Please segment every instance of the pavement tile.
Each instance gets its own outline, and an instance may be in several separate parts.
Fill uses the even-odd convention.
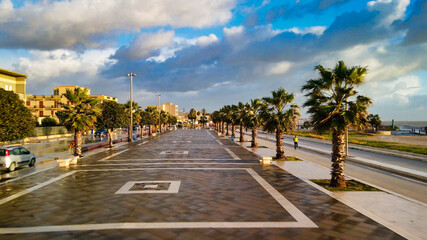
[[[132,223],[211,222],[296,222],[295,218],[274,199],[245,169],[252,169],[305,215],[316,224],[319,228],[233,228],[127,229],[95,230],[50,232],[19,234],[2,234],[0,239],[174,239],[402,239],[399,235],[350,208],[276,166],[263,167],[253,163],[258,163],[256,155],[244,148],[228,140],[216,137],[214,133],[203,130],[178,130],[159,137],[148,139],[146,145],[135,142],[110,151],[100,153],[80,159],[78,165],[65,169],[56,168],[18,180],[6,185],[0,185],[0,200],[73,170],[75,173],[0,205],[0,228],[81,224],[120,223]],[[178,193],[144,193],[116,194],[116,191],[130,181],[181,181]],[[159,154],[165,151],[188,151],[188,154]],[[170,184],[163,183],[152,189],[163,190],[169,188]],[[130,191],[143,190],[145,185],[135,185]],[[226,147],[242,160],[234,159],[225,149]],[[106,160],[103,159],[126,149],[128,150]]]

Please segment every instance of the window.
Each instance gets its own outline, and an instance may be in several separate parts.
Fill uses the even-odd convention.
[[[30,101],[26,101],[26,105],[29,106],[30,106]]]
[[[13,154],[14,155],[20,155],[20,151],[19,148],[15,148],[15,150],[14,148],[12,152]]]
[[[43,111],[39,111],[39,117],[43,117],[44,115]]]
[[[22,148],[18,148],[20,149],[20,153],[23,154],[29,154],[30,153],[27,149],[20,147]]]

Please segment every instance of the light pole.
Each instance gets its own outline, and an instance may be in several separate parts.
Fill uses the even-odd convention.
[[[137,75],[135,74],[131,73],[126,75],[128,77],[130,77],[130,126],[128,130],[128,142],[132,142],[133,139],[132,138],[133,116],[133,107],[132,90],[132,77],[134,77]]]
[[[159,119],[159,134],[161,134],[161,115],[160,102],[160,98],[161,94],[159,94],[155,96],[159,97],[158,98],[158,105]]]

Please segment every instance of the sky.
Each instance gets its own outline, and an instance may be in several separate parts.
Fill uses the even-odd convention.
[[[341,59],[349,66],[368,67],[368,72],[365,81],[358,89],[359,93],[371,98],[374,104],[368,109],[370,113],[379,114],[382,120],[427,121],[427,2],[423,0],[259,0],[252,1],[236,0],[146,0],[142,1],[110,0],[69,0],[65,1],[43,0],[0,0],[0,67],[28,75],[27,94],[53,94],[53,88],[60,85],[75,85],[91,88],[91,94],[104,94],[116,97],[123,103],[129,100],[130,82],[126,75],[133,72],[133,99],[142,106],[158,104],[156,94],[161,94],[161,102],[172,102],[179,106],[179,111],[205,108],[209,113],[223,106],[270,96],[272,91],[282,87],[296,95],[296,104],[303,105],[305,98],[300,90],[307,80],[319,78],[318,73],[312,69],[318,64],[331,69]],[[308,116],[302,108],[303,118]]]

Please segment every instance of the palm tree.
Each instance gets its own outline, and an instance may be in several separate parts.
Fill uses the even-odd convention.
[[[239,120],[238,109],[236,105],[231,105],[230,115],[231,129],[231,137],[234,138],[235,138],[235,133],[236,125],[238,124]]]
[[[249,107],[248,104],[244,104],[241,102],[240,101],[236,107],[236,113],[237,121],[240,126],[240,137],[239,141],[242,142],[244,142],[244,129],[245,117],[248,107]]]
[[[221,117],[223,122],[225,123],[226,127],[226,132],[225,136],[229,136],[229,125],[230,125],[232,121],[231,119],[232,107],[229,105],[225,105],[221,110]]]
[[[308,113],[310,113],[314,129],[318,132],[332,131],[332,154],[331,187],[346,187],[345,176],[344,178],[345,144],[344,138],[349,125],[358,126],[364,126],[368,123],[367,116],[368,115],[367,108],[372,102],[368,97],[362,96],[355,91],[355,87],[363,83],[367,71],[366,67],[355,66],[348,68],[343,61],[339,61],[336,65],[334,69],[325,69],[321,64],[313,68],[319,72],[320,78],[314,80],[310,80],[303,86],[301,90],[306,92],[307,100],[304,104],[308,109]]]
[[[101,110],[98,103],[98,100],[93,98],[89,98],[87,89],[76,88],[72,91],[68,89],[64,95],[70,104],[59,103],[64,109],[61,114],[63,114],[65,118],[64,120],[64,124],[73,128],[74,130],[74,143],[75,141],[74,154],[76,156],[81,156],[82,152],[81,150],[82,146],[82,132],[94,127],[97,120],[97,117],[101,115]]]
[[[220,132],[220,123],[221,125],[220,112],[218,111],[213,111],[211,115],[213,123],[215,124],[215,130],[216,132]]]
[[[133,122],[131,124],[130,119],[130,113],[129,115],[130,107],[130,101],[129,101],[124,105],[125,107],[125,109],[129,117],[129,122],[128,135],[129,143],[131,140],[129,139],[132,139],[133,125],[135,124],[140,125],[141,119],[141,114],[142,108],[137,102],[133,101],[132,102],[132,118]],[[142,126],[141,128],[141,139],[142,137]]]
[[[285,89],[280,88],[276,91],[272,91],[272,97],[264,97],[263,100],[265,103],[261,110],[261,117],[263,121],[265,129],[270,132],[276,132],[276,159],[285,159],[283,144],[283,133],[288,132],[293,130],[293,124],[295,120],[299,115],[299,107],[295,104],[293,104],[294,96],[293,94],[287,93]],[[288,104],[290,106],[287,108]]]
[[[192,108],[189,113],[188,115],[188,119],[190,119],[192,123],[193,128],[194,127],[195,119],[197,118],[197,114],[195,109]]]
[[[156,107],[147,107],[141,114],[142,120],[141,120],[143,124],[149,125],[149,134],[151,137],[152,133],[152,125],[154,125],[158,123],[158,112]]]
[[[248,106],[248,107],[245,118],[245,125],[250,128],[252,129],[252,133],[251,148],[257,148],[258,145],[256,140],[257,136],[257,131],[259,127],[260,127],[262,123],[261,118],[259,113],[261,109],[263,102],[259,99],[253,99]]]

